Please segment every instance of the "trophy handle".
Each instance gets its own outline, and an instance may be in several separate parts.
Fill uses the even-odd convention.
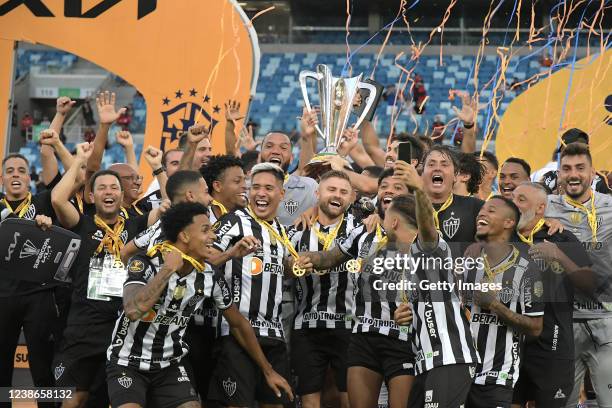
[[[305,105],[308,111],[312,111],[312,107],[309,99],[306,82],[308,78],[313,79],[318,81],[322,79],[323,75],[312,71],[301,71],[299,77],[300,86]],[[323,133],[318,124],[315,127],[320,136],[323,137]]]
[[[367,83],[363,82],[359,82],[357,86],[361,89],[366,89],[370,91],[369,95],[367,99],[368,101],[360,116],[354,126],[355,128],[359,127],[365,118],[373,104],[374,104],[376,99],[375,97],[377,89],[374,85]]]

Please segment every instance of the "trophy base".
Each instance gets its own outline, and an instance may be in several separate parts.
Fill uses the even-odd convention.
[[[326,172],[331,170],[331,164],[327,162],[326,158],[339,155],[336,153],[326,153],[320,153],[314,156],[306,166],[304,167],[303,172],[305,176],[318,180],[320,176]]]

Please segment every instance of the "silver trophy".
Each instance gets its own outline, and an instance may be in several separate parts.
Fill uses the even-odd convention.
[[[299,77],[300,85],[306,107],[310,112],[312,108],[308,94],[307,79],[315,79],[318,85],[320,112],[321,117],[316,129],[320,137],[325,141],[325,148],[311,159],[304,169],[306,175],[314,178],[330,167],[325,161],[326,156],[335,155],[343,137],[343,132],[347,128],[349,117],[353,108],[353,104],[360,89],[368,90],[368,97],[360,102],[366,105],[354,126],[358,127],[367,116],[376,101],[377,88],[373,85],[362,81],[362,74],[349,78],[338,78],[333,76],[330,68],[326,65],[321,64],[317,66],[317,72],[302,71]]]

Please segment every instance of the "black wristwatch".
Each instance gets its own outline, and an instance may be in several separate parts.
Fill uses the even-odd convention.
[[[153,176],[156,176],[166,171],[165,166],[164,168],[163,166],[153,171]]]

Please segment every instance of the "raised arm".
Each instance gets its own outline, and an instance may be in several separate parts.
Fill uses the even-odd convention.
[[[351,185],[360,191],[367,194],[375,194],[378,189],[378,184],[377,179],[360,174],[346,169],[346,166],[350,166],[347,160],[339,156],[330,156],[326,159],[330,164],[332,169],[335,170],[344,171],[348,175]]]
[[[163,152],[155,147],[149,145],[142,153],[145,159],[151,168],[151,169],[159,184],[160,192],[162,200],[167,200],[168,198],[166,190],[166,184],[168,179],[166,171],[163,166],[162,162],[163,156]]]
[[[138,168],[138,164],[134,148],[134,144],[132,136],[129,131],[122,130],[116,133],[116,140],[118,144],[122,146],[125,155],[126,163],[132,167],[137,170]]]
[[[363,145],[366,152],[374,162],[378,166],[384,167],[385,159],[385,152],[380,146],[380,141],[377,134],[375,129],[372,123],[368,121],[364,121],[361,126],[361,130]]]
[[[53,148],[59,159],[62,163],[65,171],[70,168],[75,159],[62,142],[60,137],[62,130],[63,124],[69,112],[76,102],[67,97],[63,96],[57,99],[56,110],[56,114],[51,122],[50,129],[54,130],[58,135],[57,140],[54,140]]]
[[[187,138],[187,142],[185,151],[181,159],[179,166],[179,170],[194,170],[196,171],[200,169],[193,169],[193,162],[196,150],[198,145],[204,138],[209,137],[210,133],[209,126],[202,124],[198,125],[192,126],[188,129]]]
[[[144,285],[140,284],[128,284],[124,286],[123,297],[123,305],[125,313],[130,321],[136,321],[149,312],[157,302],[166,288],[169,280],[171,276],[182,268],[183,264],[183,260],[178,251],[174,250],[164,254],[164,262],[159,271],[149,282]]]
[[[309,112],[306,107],[304,107],[300,124],[300,141],[299,139],[300,148],[298,170],[301,173],[303,169],[310,161],[316,153],[317,139],[317,132],[315,127],[318,123],[318,114],[316,109]]]
[[[58,174],[59,171],[57,159],[55,155],[55,151],[52,145],[51,139],[55,138],[59,140],[56,132],[50,129],[46,129],[41,132],[40,137],[40,150],[42,169],[42,175],[41,173],[42,180],[45,185],[49,186]]]
[[[225,105],[225,117],[226,119],[225,136],[226,154],[235,156],[240,152],[237,152],[236,129],[236,122],[240,120],[244,119],[245,115],[240,113],[240,103],[236,101],[229,100]]]
[[[474,97],[473,99],[468,92],[455,92],[455,94],[460,96],[462,104],[461,110],[454,106],[453,109],[457,117],[463,124],[463,140],[461,146],[462,152],[469,153],[473,153],[476,149],[476,129],[477,107],[477,102]]]
[[[416,219],[417,223],[419,244],[426,250],[432,250],[436,248],[438,244],[438,233],[435,227],[433,213],[433,207],[431,201],[423,190],[423,182],[421,178],[414,167],[406,162],[398,160],[395,164],[394,175],[393,177],[399,179],[406,184],[408,188],[413,190],[416,204]]]
[[[75,161],[73,165],[63,176],[59,183],[52,189],[51,198],[52,205],[60,223],[64,227],[69,229],[75,227],[79,221],[80,217],[79,212],[70,201],[74,192],[74,187],[76,184],[78,173],[86,164],[93,151],[93,147],[88,143],[84,143],[77,146],[77,152]]]
[[[111,126],[119,117],[119,116],[125,112],[126,108],[122,108],[117,111],[115,109],[116,94],[106,91],[98,94],[96,98],[96,103],[100,124],[93,143],[93,151],[87,163],[87,169],[88,177],[100,169],[102,159],[106,146],[108,137],[108,133]]]

